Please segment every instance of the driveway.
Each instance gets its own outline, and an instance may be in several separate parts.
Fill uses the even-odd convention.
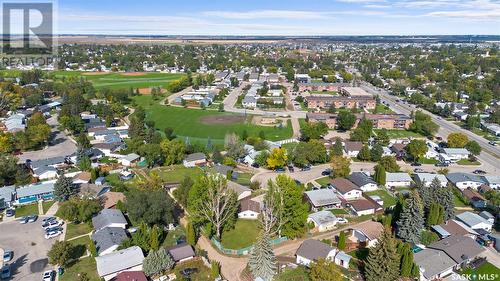
[[[48,262],[47,254],[53,243],[58,239],[54,238],[47,241],[44,236],[46,234],[41,226],[43,217],[39,217],[35,223],[21,224],[17,221],[0,223],[0,247],[6,250],[14,250],[14,259],[9,262],[11,265],[12,278],[6,280],[38,281],[42,279],[41,276],[43,272],[53,268]]]
[[[70,155],[77,150],[76,144],[63,132],[59,131],[58,126],[57,115],[54,115],[48,119],[47,118],[47,123],[51,126],[52,134],[51,145],[40,150],[34,151],[28,151],[18,156],[18,163],[24,163],[28,159],[35,161],[36,160],[51,158],[51,157],[66,156]]]

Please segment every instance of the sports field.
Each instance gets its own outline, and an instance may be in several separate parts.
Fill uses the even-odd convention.
[[[274,141],[285,139],[292,137],[292,128],[290,124],[282,128],[255,125],[250,122],[251,117],[225,112],[223,113],[211,110],[188,109],[180,107],[166,106],[152,101],[151,96],[139,96],[134,98],[135,102],[146,110],[146,119],[155,121],[156,127],[162,131],[167,127],[173,128],[176,135],[180,137],[189,137],[191,141],[202,141],[210,138],[215,142],[221,142],[227,133],[236,133],[241,135],[245,129],[249,136],[258,136],[260,131],[264,132],[266,139]]]
[[[91,72],[69,71],[55,71],[54,73],[57,78],[70,77],[83,77],[93,83],[94,87],[99,88],[108,88],[112,89],[129,88],[137,88],[164,87],[172,81],[179,79],[185,75],[183,74],[160,73],[152,72],[122,73],[109,73]]]

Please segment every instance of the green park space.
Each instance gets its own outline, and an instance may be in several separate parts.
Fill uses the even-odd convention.
[[[384,189],[378,189],[378,190],[367,192],[364,193],[368,195],[368,196],[377,195],[375,196],[380,196],[384,203],[383,202],[383,207],[385,208],[396,205],[397,201],[396,198],[395,198],[388,193],[389,192]]]
[[[46,214],[49,209],[55,202],[54,200],[50,200],[48,201],[44,201],[42,202],[43,210],[43,214]]]
[[[67,240],[72,238],[86,234],[92,231],[92,227],[87,223],[82,223],[78,224],[74,223],[68,223],[67,226],[65,239]]]
[[[395,129],[389,129],[385,131],[387,132],[387,134],[391,139],[400,138],[406,138],[410,137],[419,138],[424,138],[424,136],[418,133],[412,131]],[[373,131],[374,131],[376,135],[382,129],[374,129]]]
[[[197,167],[191,167],[187,168],[182,165],[175,165],[171,166],[161,167],[155,170],[165,183],[178,183],[187,176],[188,176],[194,180],[203,174],[203,170]]]
[[[60,281],[66,281],[83,280],[78,276],[83,272],[85,272],[88,278],[88,281],[97,281],[101,280],[98,275],[96,269],[96,263],[94,257],[86,257],[72,262],[66,267],[64,269],[64,274],[58,277]]]
[[[394,111],[393,111],[387,106],[383,104],[377,104],[375,109],[370,110],[371,113],[384,114],[394,114]]]
[[[35,204],[23,205],[15,208],[15,217],[17,218],[29,215],[34,215],[32,214],[38,215],[39,213],[38,207],[38,203],[33,203]]]
[[[123,89],[134,88],[166,87],[171,82],[184,76],[184,74],[158,73],[157,72],[131,73],[89,73],[77,71],[56,71],[52,73],[59,79],[70,77],[83,77],[97,88]]]
[[[256,241],[258,234],[258,220],[250,220],[238,219],[233,229],[226,231],[222,233],[221,242],[222,246],[229,249],[235,249],[235,250],[247,247],[252,245]]]
[[[293,136],[292,127],[290,121],[282,128],[271,126],[260,126],[251,123],[251,116],[247,116],[225,112],[220,112],[209,110],[189,109],[180,107],[166,106],[153,101],[151,96],[139,96],[134,98],[135,103],[143,107],[146,112],[146,119],[155,122],[155,127],[161,131],[168,127],[172,128],[177,136],[182,139],[189,138],[190,142],[199,140],[205,142],[210,138],[212,142],[223,142],[225,135],[229,133],[236,133],[241,135],[245,130],[249,136],[259,136],[261,130],[264,134],[266,139],[273,141],[287,139]]]

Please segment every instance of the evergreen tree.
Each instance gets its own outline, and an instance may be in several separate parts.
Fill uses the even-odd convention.
[[[435,199],[435,194],[441,187],[439,180],[435,177],[429,186],[424,182],[422,183],[418,183],[416,187],[422,201],[423,206],[425,211],[427,212],[429,210],[430,206]]]
[[[444,188],[440,188],[437,197],[437,201],[443,208],[443,220],[446,221],[454,218],[454,207],[455,209],[454,196],[451,187],[448,187]]]
[[[277,268],[275,256],[268,238],[266,232],[261,232],[261,233],[250,253],[248,264],[252,273],[255,278],[260,277],[265,281],[272,280],[272,278],[275,274]]]
[[[396,249],[396,244],[395,240],[391,235],[389,231],[385,230],[376,245],[372,249],[371,247],[365,264],[365,277],[367,281],[394,281],[399,277],[400,269],[399,271],[400,259]]]
[[[343,154],[343,149],[342,140],[340,138],[336,138],[334,145],[333,143],[332,151],[332,155],[338,156],[342,156]]]
[[[186,237],[187,243],[193,246],[195,246],[197,241],[196,240],[196,235],[194,227],[192,223],[188,223],[186,231]]]
[[[345,250],[346,244],[346,235],[344,231],[341,231],[339,234],[338,242],[337,244],[337,248],[340,250]]]
[[[157,251],[150,251],[148,255],[143,262],[143,270],[146,276],[151,276],[160,273],[160,272],[169,270],[173,267],[175,263],[171,257],[164,248],[161,248]]]
[[[406,242],[419,243],[420,239],[421,232],[424,227],[424,214],[421,201],[419,196],[417,192],[413,192],[410,196],[406,201],[406,206],[404,206],[401,214],[397,223],[397,235]]]
[[[54,199],[59,202],[63,202],[68,200],[74,193],[73,188],[73,184],[71,179],[66,177],[63,175],[58,178],[54,185]]]
[[[218,164],[223,162],[223,157],[220,151],[216,148],[212,156],[212,158],[213,162]]]
[[[154,225],[150,232],[150,249],[154,251],[156,251],[159,249],[160,243],[160,236],[161,234],[159,229],[157,225]]]
[[[370,155],[371,161],[376,162],[378,162],[381,158],[383,154],[383,149],[381,145],[377,144],[375,144],[370,151]]]
[[[444,214],[444,210],[443,206],[438,203],[435,202],[431,204],[427,217],[427,226],[430,227],[434,225],[440,224],[443,222]]]
[[[359,152],[357,156],[358,159],[363,161],[367,161],[370,160],[371,156],[371,153],[369,148],[368,145],[364,145],[360,151]]]
[[[380,165],[376,165],[375,168],[374,180],[379,184],[381,185],[385,185],[386,183],[386,172],[384,166]]]
[[[401,269],[400,275],[403,277],[411,277],[411,272],[413,268],[414,263],[413,256],[413,251],[412,251],[410,246],[408,243],[404,243],[404,244],[401,248],[400,254],[401,258],[400,271]]]

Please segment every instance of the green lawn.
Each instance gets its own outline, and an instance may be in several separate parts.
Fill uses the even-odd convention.
[[[383,189],[367,192],[364,193],[370,196],[371,195],[376,195],[380,196],[384,203],[383,206],[385,208],[395,205],[397,202],[398,201],[385,190]]]
[[[460,198],[456,193],[459,193],[457,192],[459,191],[455,192],[454,190],[453,194],[454,192],[454,203],[455,207],[465,207],[467,206]]]
[[[301,266],[300,266],[294,269],[287,268],[275,276],[273,280],[280,281],[310,281],[309,274],[307,267]]]
[[[343,209],[331,209],[330,211],[335,215],[345,215],[349,213]]]
[[[251,177],[254,175],[251,173],[238,173],[238,177],[236,181],[238,183],[242,185],[249,186],[251,182]]]
[[[180,225],[173,230],[174,231],[169,231],[167,234],[166,238],[164,240],[162,245],[165,247],[176,245],[177,241],[177,239],[181,237],[185,237],[185,232],[184,228]]]
[[[259,126],[251,123],[251,116],[246,116],[246,122],[238,122],[230,124],[204,124],[200,119],[210,117],[237,116],[242,116],[237,114],[207,110],[189,109],[180,107],[166,106],[153,102],[151,96],[139,96],[134,98],[136,104],[142,106],[146,111],[146,119],[154,121],[157,129],[161,131],[168,127],[172,128],[177,136],[182,139],[189,137],[190,141],[201,141],[206,142],[209,137],[214,142],[222,143],[225,135],[232,132],[240,134],[246,129],[248,136],[258,136],[261,130],[263,131],[266,139],[274,141],[290,138],[293,134],[290,120],[287,126],[281,128],[270,126]]]
[[[411,131],[394,129],[389,129],[391,130],[387,130],[387,135],[388,133],[389,138],[401,138],[410,137],[423,138],[424,136],[422,135]],[[381,129],[374,129],[375,134],[376,133],[380,132]]]
[[[61,281],[71,281],[78,280],[79,273],[85,272],[90,281],[100,281],[99,277],[96,270],[96,263],[94,258],[90,257],[86,257],[76,261],[72,263],[64,269],[64,274],[58,278]]]
[[[320,94],[327,95],[325,94],[332,95],[339,95],[337,91],[313,91],[315,90],[309,92],[312,94]]]
[[[250,246],[255,242],[258,235],[258,220],[247,220],[239,219],[236,223],[234,229],[224,232],[222,236],[221,242],[224,247],[230,249],[239,249],[244,248]]]
[[[418,162],[422,164],[435,164],[439,162],[439,161],[435,159],[425,158],[420,158]]]
[[[54,71],[56,78],[71,77],[83,77],[94,85],[94,87],[99,88],[121,89],[136,88],[165,87],[172,81],[179,79],[186,74],[155,73],[151,72],[136,76],[123,73],[105,73],[93,75],[87,74],[85,72],[73,71]]]
[[[21,206],[15,208],[15,217],[17,218],[22,217],[28,215],[36,214],[37,215],[39,214],[38,207],[38,203],[34,203],[34,204],[25,205]]]
[[[175,280],[187,280],[182,278],[184,277],[180,274],[180,271],[186,268],[197,268],[198,270],[197,272],[190,275],[188,280],[197,281],[202,281],[211,280],[210,275],[211,273],[210,268],[206,267],[203,262],[199,259],[196,259],[178,264],[174,269],[177,279]]]
[[[475,274],[485,276],[495,274],[497,274],[497,278],[500,271],[500,269],[494,265],[488,262],[486,262],[486,263],[475,269],[470,269],[470,268],[462,270],[461,274]],[[493,280],[495,279],[490,279]]]
[[[54,200],[49,200],[51,201],[45,201],[42,203],[43,207],[43,213],[46,214],[48,210],[55,202]]]
[[[85,223],[76,224],[74,223],[68,223],[67,226],[66,235],[65,239],[67,240],[71,238],[76,237],[81,235],[86,234],[92,231],[92,227],[89,224]]]
[[[376,109],[372,110],[369,111],[372,113],[377,112],[377,114],[394,114],[394,111],[393,111],[387,106],[383,104],[377,104]]]
[[[181,181],[185,176],[190,176],[193,180],[202,175],[203,175],[203,170],[199,168],[195,167],[187,168],[182,165],[176,165],[172,166],[162,167],[160,169],[156,170],[161,178],[168,183],[177,183]]]
[[[480,162],[476,160],[477,161],[471,161],[468,159],[462,159],[458,161],[457,164],[462,165],[478,165],[482,164]]]
[[[74,249],[72,255],[73,258],[78,258],[82,256],[86,255],[86,252],[90,243],[90,238],[89,236],[85,236],[74,240],[72,240],[70,242],[74,247]]]
[[[316,182],[322,186],[326,186],[329,182],[330,183],[331,180],[329,176],[326,176],[315,180]]]

